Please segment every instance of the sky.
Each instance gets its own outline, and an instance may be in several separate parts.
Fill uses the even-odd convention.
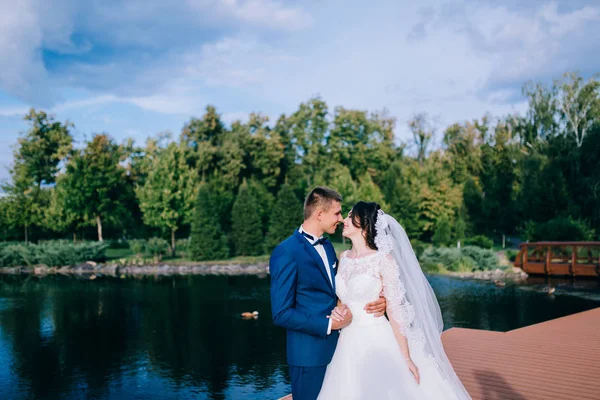
[[[22,116],[32,107],[52,113],[57,120],[74,122],[73,136],[79,145],[96,133],[108,133],[119,143],[130,137],[142,145],[147,137],[170,130],[175,136],[192,116],[200,117],[207,104],[214,104],[226,122],[246,119],[250,112],[261,112],[273,121],[281,114],[293,113],[301,103],[319,94],[333,111],[335,105],[371,111],[385,110],[397,120],[397,140],[408,140],[407,122],[414,113],[427,112],[441,129],[451,123],[480,118],[487,112],[495,116],[524,112],[527,104],[520,91],[524,83],[530,80],[548,83],[568,71],[579,71],[585,78],[600,71],[600,1],[490,0],[377,0],[369,2],[354,0],[73,0],[0,0],[0,181],[8,178],[14,145],[20,133],[29,129]]]

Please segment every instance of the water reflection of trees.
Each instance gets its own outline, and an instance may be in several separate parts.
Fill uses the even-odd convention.
[[[496,287],[493,283],[434,277],[430,277],[431,283],[438,297],[444,318],[445,328],[458,327],[499,331],[506,331],[541,322],[597,307],[599,302],[571,296],[562,296],[558,302],[555,296],[549,296],[540,291],[540,287],[509,285],[505,287]]]
[[[60,398],[62,393],[69,392],[89,396],[101,396],[105,394],[107,378],[112,370],[118,369],[126,352],[127,331],[115,327],[124,326],[123,322],[128,319],[127,309],[111,307],[119,303],[119,293],[112,290],[107,296],[102,284],[94,286],[91,282],[70,280],[66,285],[64,279],[49,277],[42,280],[32,277],[24,279],[13,277],[2,280],[2,295],[14,299],[18,306],[0,312],[1,329],[11,342],[13,369],[34,398]],[[45,332],[42,323],[49,311],[53,332]]]
[[[48,399],[70,397],[104,398],[114,396],[125,397],[139,393],[139,380],[160,378],[157,396],[200,394],[212,398],[232,397],[233,385],[248,398],[263,397],[286,380],[284,331],[273,327],[270,313],[269,280],[252,277],[196,277],[80,280],[62,277],[31,278],[0,277],[0,328],[8,350],[12,352],[10,368],[18,378],[20,387],[28,392],[25,397]],[[493,284],[444,278],[430,278],[441,305],[447,327],[456,326],[504,331],[595,307],[597,302],[569,296],[552,297],[530,287],[520,288],[509,286],[497,288]],[[239,312],[259,310],[260,319],[247,321],[239,318]]]
[[[154,294],[141,296],[148,302],[144,308],[153,311],[143,313],[142,330],[151,361],[159,373],[164,374],[181,385],[190,380],[197,386],[204,388],[215,398],[223,397],[231,379],[235,376],[243,383],[251,383],[259,390],[269,388],[275,384],[274,377],[283,364],[284,339],[283,334],[273,329],[269,310],[268,281],[264,279],[227,277],[212,278],[195,277],[184,279],[164,279],[152,288]],[[261,312],[258,320],[245,321],[238,317],[239,313],[248,310]]]
[[[112,386],[120,386],[119,390],[136,393],[135,382],[125,374],[144,373],[135,368],[148,366],[149,372],[165,378],[171,383],[164,394],[181,389],[199,391],[213,398],[224,398],[232,381],[257,393],[270,390],[279,383],[284,372],[285,332],[272,326],[268,293],[268,280],[248,277],[198,277],[124,280],[100,279],[93,282],[60,277],[33,278],[1,277],[0,294],[12,302],[12,306],[0,309],[0,328],[11,349],[12,370],[18,377],[20,386],[25,387],[33,398],[60,398],[65,396],[108,397]],[[259,320],[245,321],[238,317],[240,311],[260,311]]]

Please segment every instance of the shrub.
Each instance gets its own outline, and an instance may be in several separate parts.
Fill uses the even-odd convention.
[[[61,266],[72,265],[87,261],[103,261],[106,259],[105,252],[109,244],[102,242],[81,242],[73,243],[69,241],[45,241],[40,244],[12,244],[4,246],[0,246],[0,266],[28,266],[40,264],[44,264],[50,266]]]
[[[493,246],[493,241],[487,237],[482,235],[478,235],[472,237],[466,238],[463,242],[465,246],[475,246],[487,249],[491,249]]]
[[[444,268],[442,264],[430,262],[425,262],[420,264],[423,271],[427,273],[438,274],[442,273],[447,272],[445,268]]]
[[[190,240],[189,238],[185,238],[183,239],[177,239],[176,242],[176,248],[178,252],[181,252],[187,255],[189,251],[190,245]]]
[[[142,254],[146,251],[147,241],[144,239],[131,239],[133,240],[129,240],[129,246],[133,253],[137,255],[141,255]]]
[[[476,246],[466,246],[461,249],[461,253],[464,255],[469,257],[474,260],[476,267],[481,270],[492,270],[498,268],[499,265],[497,256],[494,251],[488,249],[484,249]]]
[[[422,264],[427,264],[429,269],[433,265],[437,265],[445,270],[450,270],[450,268],[453,268],[452,265],[458,263],[461,255],[460,250],[454,248],[436,247],[433,246],[426,249],[423,253],[420,260]]]
[[[34,259],[36,259],[36,264],[44,264],[50,266],[57,266],[72,265],[87,261],[103,261],[105,258],[105,250],[109,247],[108,243],[98,242],[82,242],[72,243],[54,244],[50,243],[36,246],[32,246],[34,255]]]
[[[460,249],[455,248],[431,247],[427,248],[420,257],[420,263],[423,269],[427,272],[436,271],[436,272],[443,271],[461,272],[472,271],[476,269],[483,270],[490,270],[498,267],[498,261],[496,255],[493,251],[473,246],[466,246]]]
[[[30,245],[20,244],[10,244],[0,248],[0,266],[4,267],[13,266],[29,266],[35,264],[35,261],[29,249]]]
[[[447,269],[452,272],[469,272],[473,271],[476,267],[476,262],[471,257],[461,254],[458,258],[449,265]]]
[[[166,254],[169,249],[169,243],[165,239],[154,237],[147,241],[146,247],[146,251],[152,256],[153,256],[155,260],[159,260]]]

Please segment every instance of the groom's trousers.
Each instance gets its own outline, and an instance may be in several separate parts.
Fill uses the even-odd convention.
[[[327,366],[311,367],[307,367],[289,366],[292,389],[292,394],[293,400],[316,400],[321,389],[323,382]]]

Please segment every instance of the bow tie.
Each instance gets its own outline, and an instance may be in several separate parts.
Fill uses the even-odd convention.
[[[327,242],[327,238],[323,237],[321,237],[312,244],[314,246],[316,246],[320,244],[323,245]]]
[[[327,238],[323,237],[322,237],[318,239],[313,243],[312,244],[313,246],[322,245],[327,241]],[[313,240],[315,240],[313,236],[303,231],[302,234],[307,238],[312,241]]]

